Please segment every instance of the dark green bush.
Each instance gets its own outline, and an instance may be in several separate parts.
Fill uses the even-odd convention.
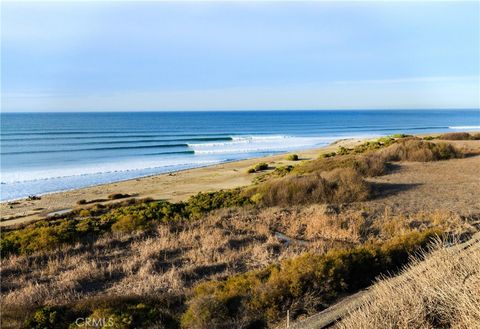
[[[259,163],[254,166],[254,168],[256,171],[260,171],[267,170],[269,167],[267,163],[261,162],[263,163]]]
[[[286,160],[291,161],[297,161],[299,160],[299,156],[296,154],[289,154],[288,156],[287,154]]]
[[[253,204],[249,198],[239,189],[232,190],[222,190],[215,192],[203,193],[199,193],[194,196],[190,197],[186,204],[186,210],[190,217],[196,218],[208,212],[216,209],[234,207],[239,207]]]
[[[53,329],[64,328],[68,325],[64,316],[64,310],[58,307],[54,307],[44,306],[44,307],[37,309],[34,313],[31,318],[26,321],[25,327],[31,329]]]

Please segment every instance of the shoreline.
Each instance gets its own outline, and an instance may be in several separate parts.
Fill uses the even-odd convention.
[[[66,211],[81,207],[91,207],[97,204],[106,204],[118,202],[132,198],[144,198],[163,199],[175,202],[182,201],[199,192],[210,192],[222,189],[230,189],[250,185],[253,179],[274,169],[258,173],[248,174],[246,170],[259,162],[268,162],[272,167],[293,164],[298,162],[286,160],[285,155],[293,153],[299,154],[300,160],[307,160],[318,157],[321,152],[331,152],[341,146],[348,147],[353,147],[366,141],[377,139],[382,136],[339,139],[327,145],[319,147],[245,159],[229,161],[187,169],[183,169],[108,183],[73,189],[46,193],[39,195],[39,200],[28,200],[28,198],[0,201],[0,227],[22,224],[33,221],[46,218],[59,212]],[[127,194],[128,197],[113,199],[108,197],[113,194]],[[419,137],[441,134],[442,132],[423,134],[414,134]],[[86,200],[86,204],[79,204],[79,200]]]
[[[39,200],[30,200],[23,198],[1,201],[0,205],[1,215],[0,227],[21,224],[49,217],[55,213],[80,207],[90,207],[96,204],[106,204],[134,198],[143,198],[164,199],[175,202],[181,201],[199,192],[208,192],[245,186],[249,185],[254,178],[270,171],[265,171],[260,173],[248,174],[246,170],[259,162],[266,162],[274,166],[284,165],[296,163],[285,159],[286,154],[297,153],[301,159],[306,160],[316,157],[322,152],[327,152],[335,150],[340,146],[350,147],[379,137],[339,139],[327,145],[314,148],[281,153],[239,160],[227,161],[215,164],[187,169],[183,169],[107,183],[74,189],[38,194]],[[120,199],[108,199],[109,195],[118,193],[130,195]],[[87,200],[87,204],[78,205],[78,200]]]

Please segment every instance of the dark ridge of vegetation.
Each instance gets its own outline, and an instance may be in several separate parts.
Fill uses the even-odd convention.
[[[338,203],[358,201],[367,199],[370,192],[369,186],[355,170],[347,168],[339,168],[332,171],[326,176],[322,176],[318,173],[299,175],[288,175],[282,178],[272,179],[263,183],[250,191],[255,196],[254,199],[264,206],[275,206],[298,205],[303,204],[331,202]]]
[[[386,161],[414,161],[423,162],[444,160],[463,157],[463,153],[456,149],[453,145],[445,143],[434,143],[417,139],[406,139],[396,143],[381,151],[380,153]]]
[[[420,233],[416,232],[392,240],[378,246],[372,244],[348,250],[332,250],[324,255],[306,254],[302,256],[284,261],[277,265],[272,265],[262,270],[253,271],[229,277],[224,281],[211,281],[198,284],[195,288],[193,295],[188,302],[188,308],[182,318],[182,327],[191,329],[218,328],[231,328],[241,322],[245,328],[267,328],[285,317],[288,309],[293,318],[306,314],[312,314],[327,307],[343,294],[352,293],[369,285],[381,274],[395,272],[408,262],[410,254],[424,248],[437,232],[431,230]]]
[[[480,140],[480,133],[475,133],[471,134],[466,132],[457,132],[453,133],[446,133],[439,136],[438,139],[443,140]]]
[[[82,209],[76,210],[61,218],[50,220],[44,220],[33,223],[19,229],[14,229],[1,232],[0,245],[0,251],[3,256],[10,254],[27,254],[37,251],[57,248],[64,244],[82,241],[90,241],[107,232],[127,232],[148,230],[161,223],[174,223],[179,221],[196,219],[208,212],[216,209],[249,205],[254,203],[247,196],[243,195],[241,189],[225,190],[208,193],[199,193],[191,197],[186,202],[172,203],[165,201],[131,201],[122,203],[118,206],[111,206],[97,205],[89,209]]]
[[[108,199],[113,200],[115,200],[125,198],[131,197],[130,196],[129,194],[115,193],[113,194],[108,195]]]

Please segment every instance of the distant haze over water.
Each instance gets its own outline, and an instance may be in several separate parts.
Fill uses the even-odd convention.
[[[296,111],[190,112],[66,113],[1,113],[1,200],[8,200],[32,195],[83,187],[149,175],[278,153],[323,146],[342,138],[379,136],[397,133],[420,133],[471,130],[480,130],[480,111],[476,110],[360,110],[356,111]]]

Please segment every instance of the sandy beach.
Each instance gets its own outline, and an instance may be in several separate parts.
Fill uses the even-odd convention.
[[[150,176],[78,189],[58,192],[41,195],[39,200],[21,199],[13,201],[8,201],[0,203],[1,219],[0,226],[7,226],[20,224],[40,219],[78,207],[77,201],[82,200],[88,201],[82,207],[92,206],[99,203],[105,204],[112,202],[117,202],[120,200],[110,200],[108,196],[116,193],[127,194],[135,198],[142,198],[165,199],[171,201],[181,201],[199,192],[205,192],[239,187],[249,185],[255,177],[264,173],[247,174],[247,170],[258,162],[266,162],[273,167],[295,163],[285,159],[285,153],[276,155],[237,161],[181,171]],[[349,139],[347,140],[339,140],[325,147],[296,152],[302,160],[313,159],[323,152],[330,152],[335,150],[340,146],[350,147],[365,141],[364,139]]]

